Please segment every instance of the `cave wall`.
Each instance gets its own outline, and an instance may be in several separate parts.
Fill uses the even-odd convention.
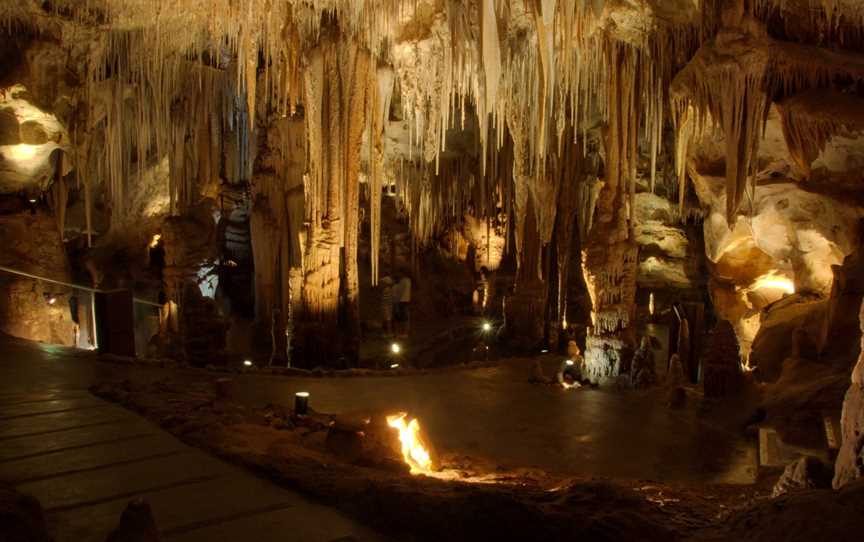
[[[75,346],[75,331],[69,304],[70,295],[82,295],[66,287],[26,278],[0,271],[0,331],[16,337],[53,344]],[[0,237],[3,241],[3,249],[0,253],[0,265],[35,275],[65,282],[70,282],[70,270],[55,218],[45,208],[32,213],[25,208],[16,213],[0,213]]]

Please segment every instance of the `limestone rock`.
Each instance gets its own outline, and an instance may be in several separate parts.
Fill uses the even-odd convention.
[[[805,456],[788,465],[772,490],[772,496],[777,497],[789,492],[803,489],[830,488],[832,474],[829,467],[813,456]]]
[[[794,294],[775,303],[761,313],[759,330],[753,341],[749,361],[750,366],[757,369],[756,374],[761,381],[775,381],[780,375],[783,361],[793,356],[815,362],[818,355],[816,344],[825,316],[826,301],[820,297]]]
[[[857,479],[864,477],[864,354],[862,352],[852,373],[851,384],[844,400],[841,421],[842,444],[836,460],[833,487],[839,488]],[[864,329],[864,303],[858,315],[861,320],[862,329]]]
[[[47,143],[49,140],[48,134],[44,127],[37,121],[25,121],[20,126],[20,135],[22,143],[33,145],[41,145]]]
[[[721,320],[711,332],[703,361],[704,369],[703,385],[706,397],[720,398],[736,394],[740,389],[742,382],[738,345],[734,330],[728,321]]]
[[[0,145],[16,145],[21,142],[20,133],[20,129],[17,117],[13,109],[8,107],[1,109],[0,112]]]
[[[68,346],[73,344],[75,336],[69,302],[72,290],[49,283],[0,272],[0,330],[11,335],[26,339]],[[0,264],[39,276],[66,281],[70,280],[65,251],[58,232],[56,220],[42,211],[32,214],[25,212],[0,216],[0,237],[3,241],[3,247],[0,251]],[[79,312],[83,303],[82,297],[79,301]]]
[[[639,258],[637,276],[637,283],[641,288],[658,289],[666,288],[677,289],[690,289],[704,284],[704,251],[702,245],[687,226],[681,224],[677,219],[677,212],[669,200],[649,192],[644,192],[636,195],[635,201],[636,209],[635,213],[637,224],[634,230],[635,236],[634,240],[639,246]]]

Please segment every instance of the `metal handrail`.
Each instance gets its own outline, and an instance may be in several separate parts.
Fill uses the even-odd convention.
[[[0,271],[32,279],[55,284],[69,288],[95,293],[117,293],[115,292],[125,291],[121,289],[109,290],[98,289],[66,282],[41,276],[0,265]],[[158,307],[163,306],[158,303],[134,297],[132,302]]]

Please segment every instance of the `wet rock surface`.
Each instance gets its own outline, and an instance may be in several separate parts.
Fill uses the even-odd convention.
[[[535,470],[497,467],[493,461],[440,450],[440,471],[429,476],[408,474],[406,465],[398,462],[396,433],[376,424],[381,414],[333,416],[312,412],[307,416],[296,416],[289,407],[274,405],[250,409],[217,397],[210,386],[182,386],[163,381],[146,385],[127,382],[100,385],[91,390],[98,396],[118,402],[148,417],[185,441],[244,466],[272,480],[300,490],[322,501],[339,507],[394,536],[428,540],[470,540],[494,538],[623,540],[636,538],[642,540],[698,539],[725,527],[716,511],[719,502],[722,510],[733,511],[749,504],[762,493],[758,488],[735,486],[691,487],[562,477]]]

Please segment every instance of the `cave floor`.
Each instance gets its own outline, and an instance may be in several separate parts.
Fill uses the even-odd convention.
[[[532,360],[514,358],[492,367],[435,371],[420,375],[380,377],[316,378],[233,373],[230,388],[233,400],[257,407],[272,402],[290,405],[295,391],[309,391],[312,409],[335,414],[387,411],[406,411],[419,419],[437,447],[488,459],[502,466],[533,467],[560,474],[692,484],[716,483],[751,484],[757,479],[756,438],[747,439],[741,430],[740,418],[747,406],[724,405],[735,414],[727,416],[703,402],[695,390],[689,390],[687,408],[675,411],[665,407],[665,390],[638,392],[609,389],[584,389],[567,391],[527,382]],[[98,362],[95,355],[0,336],[0,394],[23,394],[47,390],[82,391],[95,383],[119,379],[149,381],[164,378],[198,380],[226,376],[192,369],[162,369],[157,367]],[[541,359],[548,376],[554,374],[559,358],[548,356]]]
[[[172,541],[284,540],[286,535],[295,540],[384,540],[382,536],[333,509],[311,501],[188,446],[132,412],[92,396],[84,386],[103,375],[103,367],[53,349],[16,343],[17,349],[2,341],[0,368],[0,481],[41,500],[50,532],[58,542],[102,542],[115,527],[126,504],[135,496],[148,499],[165,540]]]

